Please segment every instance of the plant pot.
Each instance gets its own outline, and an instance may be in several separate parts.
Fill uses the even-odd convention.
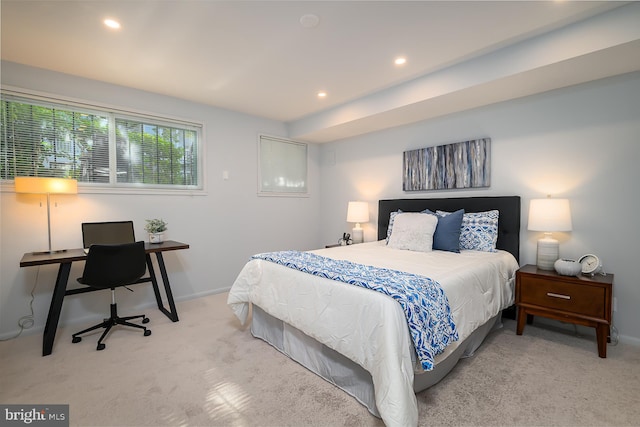
[[[149,233],[149,242],[152,243],[162,243],[164,234],[163,232],[158,232],[160,233]]]

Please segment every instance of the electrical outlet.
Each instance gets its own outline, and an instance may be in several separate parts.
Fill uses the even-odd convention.
[[[617,299],[615,296],[613,299],[613,311],[616,312],[617,310]]]

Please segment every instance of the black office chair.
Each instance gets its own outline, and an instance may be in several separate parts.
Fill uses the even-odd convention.
[[[102,342],[113,326],[120,325],[143,329],[145,336],[149,336],[152,331],[143,326],[129,322],[131,320],[141,318],[144,325],[150,321],[145,315],[140,315],[124,317],[119,317],[117,313],[117,306],[115,298],[115,288],[132,284],[138,281],[146,272],[146,258],[144,242],[140,242],[111,245],[92,245],[88,253],[82,277],[76,280],[85,285],[99,289],[111,288],[112,300],[110,308],[111,313],[109,318],[98,324],[72,335],[72,343],[78,343],[83,339],[78,336],[100,328],[106,328],[97,343],[97,350],[102,350],[106,347]]]

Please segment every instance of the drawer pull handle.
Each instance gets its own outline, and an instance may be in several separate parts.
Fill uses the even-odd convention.
[[[550,297],[559,298],[569,300],[572,298],[568,295],[565,295],[548,292],[546,295]]]

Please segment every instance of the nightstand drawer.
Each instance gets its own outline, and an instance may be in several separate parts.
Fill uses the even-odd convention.
[[[599,318],[605,318],[605,288],[597,286],[591,286],[587,284],[576,284],[557,281],[551,281],[543,278],[535,277],[522,277],[523,284],[520,298],[522,303],[526,303]]]

